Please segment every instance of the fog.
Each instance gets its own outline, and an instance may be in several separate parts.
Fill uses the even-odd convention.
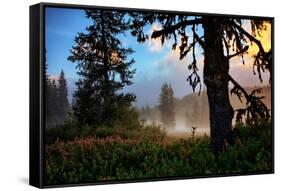
[[[171,137],[180,138],[188,138],[192,136],[193,126],[195,129],[194,136],[201,136],[210,135],[209,110],[208,104],[207,95],[204,90],[199,97],[198,94],[194,93],[187,95],[180,99],[175,99],[175,126],[171,127],[163,127],[164,126],[161,122],[160,112],[157,106],[151,106],[147,105],[141,109],[139,113],[142,120],[146,121],[146,125],[156,124],[160,126],[166,131],[166,135]],[[270,85],[262,88],[261,94],[258,96],[264,96],[263,102],[266,104],[269,109],[271,109],[271,90]],[[241,103],[237,96],[230,94],[230,101],[232,106],[234,110],[246,107],[246,102],[245,100]],[[247,92],[250,92],[257,87],[248,87],[250,88],[245,88]],[[235,124],[235,115],[232,123]]]
[[[196,127],[195,133],[194,136],[200,136],[209,135],[210,133],[209,127],[205,126],[197,126],[199,127],[189,124],[189,125],[181,119],[177,118],[175,122],[175,127],[167,128],[165,129],[167,136],[169,136],[177,138],[187,138],[192,137],[192,131],[193,131],[192,127]]]

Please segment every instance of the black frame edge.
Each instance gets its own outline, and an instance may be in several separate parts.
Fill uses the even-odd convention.
[[[42,47],[41,42],[42,35],[41,28],[41,4],[37,4],[29,7],[29,29],[30,27],[29,36],[29,60],[30,64],[29,71],[30,71],[29,78],[29,86],[30,84],[29,93],[29,102],[30,100],[29,109],[29,184],[38,188],[42,188],[42,159],[41,155],[42,151],[42,142],[41,114],[41,103],[40,105],[41,97],[40,89],[41,83],[41,76],[40,72],[41,68]]]

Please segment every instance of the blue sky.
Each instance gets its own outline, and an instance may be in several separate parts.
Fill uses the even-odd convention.
[[[136,69],[136,73],[132,81],[135,82],[130,86],[125,88],[121,91],[135,93],[137,97],[137,101],[135,104],[140,107],[146,104],[152,105],[156,105],[159,95],[161,85],[166,82],[171,84],[174,90],[175,97],[180,98],[192,92],[192,91],[186,80],[188,73],[187,64],[191,62],[191,57],[188,56],[180,62],[177,53],[171,50],[171,43],[167,43],[163,46],[161,46],[160,40],[149,40],[142,44],[139,44],[136,40],[136,38],[131,36],[129,32],[126,32],[126,36],[122,35],[119,37],[124,47],[131,47],[135,52],[128,58],[134,58],[136,62],[132,67]],[[78,32],[86,32],[85,28],[91,24],[91,20],[86,18],[84,11],[80,9],[60,8],[46,8],[45,25],[46,42],[47,73],[53,78],[57,78],[61,70],[64,70],[68,82],[69,92],[69,99],[71,100],[73,92],[75,91],[75,81],[80,77],[76,74],[77,70],[75,68],[76,64],[69,61],[67,59],[70,54],[70,50],[75,44],[74,39]],[[234,69],[230,71],[235,76],[243,80],[239,81],[244,85],[252,86],[256,84],[259,84],[257,78],[251,75],[249,79],[249,73],[253,74],[250,66],[243,70],[242,71],[240,65],[234,63]],[[203,64],[203,57],[201,49],[199,47],[196,52],[198,59],[199,72],[202,76]],[[158,28],[157,24],[145,28],[145,32],[151,32],[153,28]],[[241,63],[240,59],[237,63]]]
[[[134,84],[129,87],[124,88],[123,92],[134,92],[137,96],[137,105],[140,106],[147,104],[153,105],[157,104],[157,101],[160,91],[161,84],[165,82],[171,83],[177,97],[181,97],[190,92],[185,80],[186,74],[181,75],[175,73],[167,66],[162,67],[158,65],[158,62],[165,61],[165,56],[171,52],[170,47],[163,47],[159,46],[159,42],[148,42],[140,45],[136,40],[136,38],[131,36],[129,32],[126,32],[126,34],[119,37],[125,47],[131,47],[135,52],[128,58],[134,58],[136,62],[132,67],[136,69],[136,73],[133,80]],[[46,8],[46,28],[45,26],[46,34],[46,42],[47,71],[50,76],[56,78],[61,70],[64,70],[68,82],[70,98],[71,98],[75,88],[74,82],[80,77],[76,73],[75,63],[68,61],[67,58],[70,54],[71,47],[75,45],[74,39],[78,32],[86,32],[85,28],[91,24],[90,20],[86,18],[83,10],[78,9]],[[188,89],[184,90],[182,89],[183,85]],[[177,80],[174,79],[174,75],[177,75]],[[146,28],[147,32],[152,29]]]
[[[50,8],[46,8],[45,32],[46,36],[46,47],[47,53],[46,53],[48,68],[48,74],[53,75],[58,74],[61,69],[64,70],[68,77],[75,77],[76,79],[76,74],[75,65],[66,60],[69,55],[71,47],[74,45],[74,39],[78,31],[81,32],[85,31],[86,26],[90,24],[90,21],[86,19],[83,12],[79,10],[73,9]]]

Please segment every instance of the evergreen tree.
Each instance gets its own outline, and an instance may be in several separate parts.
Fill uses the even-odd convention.
[[[59,108],[58,95],[58,90],[55,79],[46,78],[46,94],[45,92],[46,97],[46,104],[45,102],[46,109],[46,125],[47,127],[56,125],[59,121],[59,117],[58,112]]]
[[[58,80],[58,86],[57,90],[58,96],[57,100],[59,105],[58,110],[57,112],[59,117],[60,121],[64,121],[67,117],[67,113],[69,110],[69,104],[67,96],[68,96],[67,82],[65,78],[65,75],[62,69]]]
[[[45,94],[45,123],[46,127],[48,127],[56,125],[56,124],[64,121],[66,117],[69,107],[69,105],[67,97],[67,82],[66,82],[63,70],[61,70],[60,76],[57,83],[55,79],[50,79],[50,78],[47,72],[48,64],[47,66],[46,51],[45,49],[44,66],[44,78],[45,90],[44,88]]]
[[[47,66],[48,68],[46,56],[46,51],[45,49],[44,64],[44,76],[45,90],[44,88],[45,94],[45,123],[46,127],[53,125],[53,119],[55,115],[54,111],[53,96],[52,82],[47,73]]]
[[[53,115],[52,119],[53,119],[52,121],[56,123],[58,123],[59,119],[59,116],[57,112],[59,110],[58,93],[58,89],[57,84],[55,79],[51,79],[50,90],[51,91],[50,94],[51,100],[50,104],[52,108],[52,117]]]
[[[174,127],[175,125],[175,108],[173,92],[171,85],[169,85],[166,83],[164,83],[161,87],[161,91],[159,99],[159,107],[161,118],[161,120],[164,125],[164,127]]]
[[[88,124],[93,125],[104,124],[111,125],[117,116],[118,109],[121,105],[129,107],[135,99],[135,95],[130,93],[125,94],[120,92],[124,87],[132,84],[131,79],[136,71],[129,69],[134,62],[134,59],[128,61],[128,55],[134,52],[132,49],[123,47],[117,36],[123,33],[128,28],[124,18],[125,13],[117,11],[97,10],[86,10],[86,17],[92,20],[92,25],[86,28],[87,32],[83,33],[79,33],[75,39],[76,45],[72,48],[69,60],[76,63],[79,71],[78,73],[80,77],[79,81],[76,83],[77,87],[77,91],[75,93],[76,103],[73,109],[76,117],[80,125]]]
[[[169,84],[168,89],[168,100],[169,116],[169,121],[168,126],[170,127],[174,127],[175,125],[175,103],[174,94],[171,84]]]
[[[60,76],[57,82],[55,79],[51,79],[47,76],[46,75],[45,82],[45,101],[46,99],[45,106],[46,126],[48,127],[53,126],[57,124],[62,123],[66,120],[67,114],[69,110],[69,105],[67,97],[67,83],[64,76],[64,72],[62,70]]]
[[[161,118],[161,120],[165,127],[167,126],[168,122],[168,111],[167,113],[168,109],[168,85],[169,84],[165,83],[161,86],[161,91],[159,99],[159,107]]]
[[[45,113],[46,111],[45,115],[46,125],[48,127],[50,125],[54,115],[53,110],[54,112],[52,102],[52,92],[53,92],[52,90],[51,81],[46,74],[45,81],[45,97],[46,95],[45,102]]]

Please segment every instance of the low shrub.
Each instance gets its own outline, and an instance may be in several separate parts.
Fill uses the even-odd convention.
[[[186,140],[180,140],[166,145],[161,139],[151,138],[144,138],[147,136],[159,133],[160,129],[143,129],[136,139],[137,133],[131,136],[113,129],[100,128],[98,131],[99,136],[84,138],[77,138],[72,141],[57,141],[53,144],[46,146],[46,165],[45,180],[47,184],[61,184],[83,182],[145,178],[206,175],[213,174],[238,173],[247,173],[270,172],[272,169],[272,161],[271,128],[270,124],[259,125],[252,127],[240,124],[235,127],[234,132],[235,140],[236,144],[227,146],[229,147],[216,158],[213,154],[210,148],[210,140],[208,136]],[[110,136],[113,134],[119,134],[115,136]]]

